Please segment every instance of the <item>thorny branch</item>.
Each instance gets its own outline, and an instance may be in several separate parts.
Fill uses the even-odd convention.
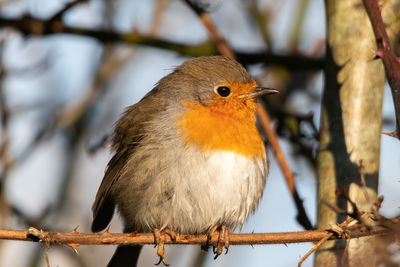
[[[271,121],[268,114],[262,105],[258,102],[257,108],[257,112],[262,126],[265,132],[273,150],[284,175],[288,187],[298,210],[297,220],[305,229],[309,230],[313,229],[312,225],[305,211],[302,200],[299,196],[294,181],[294,176],[279,145],[277,134],[271,125]],[[208,31],[210,37],[217,45],[219,52],[223,55],[230,58],[237,59],[235,54],[219,33],[210,16],[198,6],[194,5],[191,1],[185,0],[188,5],[194,10]]]
[[[352,207],[350,212],[341,209],[335,205],[325,202],[323,203],[334,211],[339,214],[344,214],[348,216],[346,220],[340,224],[336,225],[332,225],[330,229],[327,229],[331,234],[323,238],[315,244],[312,247],[300,260],[297,267],[301,267],[302,263],[315,251],[333,236],[335,235],[343,239],[347,239],[346,246],[341,260],[343,267],[345,264],[350,240],[354,237],[349,230],[349,225],[355,222],[368,231],[375,229],[378,227],[382,227],[390,231],[397,240],[400,239],[400,216],[392,219],[388,219],[380,214],[379,210],[384,199],[383,195],[378,197],[375,202],[372,202],[369,196],[367,187],[365,181],[365,174],[362,159],[359,163],[360,182],[365,198],[371,207],[371,211],[360,211],[356,204],[349,197],[347,189],[339,189],[337,194],[346,199],[346,200]]]
[[[364,5],[371,22],[372,27],[374,32],[377,45],[377,49],[376,53],[377,57],[381,58],[385,68],[385,72],[390,86],[394,103],[396,118],[396,128],[394,132],[390,133],[384,133],[394,137],[400,139],[400,58],[397,58],[392,48],[382,19],[381,12],[383,7],[378,5],[378,0],[363,0]]]
[[[347,241],[346,247],[342,257],[342,262],[345,262],[345,258],[347,255],[346,251],[350,241],[354,236],[350,228],[353,227],[355,222],[362,228],[368,231],[382,227],[390,231],[392,235],[396,236],[400,235],[400,216],[393,219],[389,219],[379,214],[379,209],[383,201],[383,196],[378,197],[375,203],[371,204],[372,212],[360,211],[357,206],[349,197],[346,190],[342,190],[340,193],[349,203],[352,207],[352,211],[348,212],[341,209],[334,205],[327,203],[323,203],[326,205],[338,214],[345,214],[349,217],[345,221],[337,225],[332,225],[330,229],[326,230],[331,233],[314,244],[312,247],[300,260],[297,267],[301,267],[302,263],[315,251],[327,241],[331,239],[334,236],[340,237],[337,239],[346,239]],[[360,166],[360,173],[362,170],[363,166]],[[363,173],[361,173],[361,181],[363,178]],[[365,186],[365,193],[368,193]]]
[[[47,232],[30,227],[28,231],[22,230],[0,230],[0,239],[7,240],[13,240],[37,242],[43,242],[54,245],[67,245],[75,248],[81,245],[114,245],[123,244],[127,245],[140,244],[155,244],[154,234],[150,233],[113,233],[105,232],[100,234],[84,233],[80,233],[75,230],[71,232]],[[252,233],[242,234],[230,233],[230,245],[252,245],[297,243],[318,241],[329,236],[329,240],[334,239],[342,239],[342,236],[332,235],[330,231],[316,230],[308,230],[310,231],[277,233]],[[384,227],[378,226],[373,229],[369,230],[360,224],[354,224],[346,229],[352,238],[357,238],[374,235],[387,235],[392,231]],[[167,235],[165,241],[166,244],[192,244],[190,245],[200,244],[205,245],[207,241],[208,235],[206,234],[191,235],[185,234],[177,234],[175,242]],[[208,243],[210,245],[216,245],[218,241],[218,232],[212,234],[211,239]],[[393,223],[399,223],[399,219],[392,219]]]

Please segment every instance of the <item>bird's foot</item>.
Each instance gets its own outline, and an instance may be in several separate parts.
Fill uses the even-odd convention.
[[[213,252],[215,255],[214,259],[215,259],[220,255],[222,254],[223,250],[224,247],[226,250],[225,254],[227,254],[229,249],[230,243],[230,230],[224,225],[222,225],[218,227],[217,226],[213,227],[208,234],[207,241],[205,246],[202,246],[202,249],[207,250],[209,246],[209,243],[214,232],[218,231],[218,236],[217,245],[213,247]]]
[[[157,254],[160,258],[159,262],[154,265],[160,265],[158,264],[162,263],[166,266],[170,266],[168,265],[170,264],[166,263],[165,258],[166,256],[164,246],[166,238],[166,235],[170,236],[170,238],[174,241],[176,241],[176,233],[171,230],[167,229],[162,230],[156,229],[154,229],[153,234],[154,234],[155,242],[155,243],[157,247]]]

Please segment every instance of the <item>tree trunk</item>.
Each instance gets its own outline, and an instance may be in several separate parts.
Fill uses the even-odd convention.
[[[325,72],[325,88],[322,106],[322,111],[320,135],[320,145],[317,157],[318,193],[318,229],[327,229],[333,224],[342,222],[345,218],[329,208],[324,202],[336,205],[342,209],[350,210],[347,201],[337,196],[336,190],[342,188],[349,188],[349,198],[354,201],[360,209],[370,210],[370,205],[366,200],[364,193],[360,186],[359,164],[361,159],[365,168],[365,176],[371,202],[376,199],[378,180],[380,148],[380,135],[382,120],[382,102],[384,83],[384,70],[380,60],[374,60],[375,39],[362,2],[358,0],[326,0],[328,45]],[[343,259],[344,246],[347,244],[343,241],[329,241],[317,251],[315,258],[315,266],[375,266],[374,246],[371,237],[351,240],[347,254]]]

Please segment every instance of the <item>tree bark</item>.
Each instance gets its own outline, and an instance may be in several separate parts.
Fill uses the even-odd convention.
[[[340,215],[322,203],[327,202],[346,210],[350,209],[346,200],[337,196],[336,190],[342,188],[349,188],[349,198],[354,201],[360,209],[370,210],[370,205],[366,200],[364,193],[360,186],[360,176],[359,165],[361,159],[365,168],[365,178],[370,200],[375,201],[378,183],[380,147],[380,135],[382,120],[382,102],[384,83],[384,70],[380,60],[375,60],[375,42],[373,32],[363,5],[360,0],[326,0],[328,45],[325,69],[325,89],[323,98],[320,133],[320,145],[317,157],[318,193],[318,216],[317,229],[328,229],[331,225],[345,220],[344,215]],[[329,241],[317,251],[315,258],[315,266],[374,266],[375,259],[374,246],[370,237],[351,240],[347,253],[343,259],[344,250],[346,243],[342,241]]]

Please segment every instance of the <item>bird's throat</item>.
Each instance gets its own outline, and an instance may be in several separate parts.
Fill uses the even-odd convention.
[[[179,118],[178,123],[180,134],[185,141],[186,145],[193,145],[197,146],[204,151],[231,151],[249,157],[265,157],[265,150],[264,145],[255,124],[255,115],[252,106],[248,108],[238,108],[237,106],[229,104],[210,105],[206,105],[187,103],[182,104],[188,108]],[[249,103],[252,105],[255,103]]]

